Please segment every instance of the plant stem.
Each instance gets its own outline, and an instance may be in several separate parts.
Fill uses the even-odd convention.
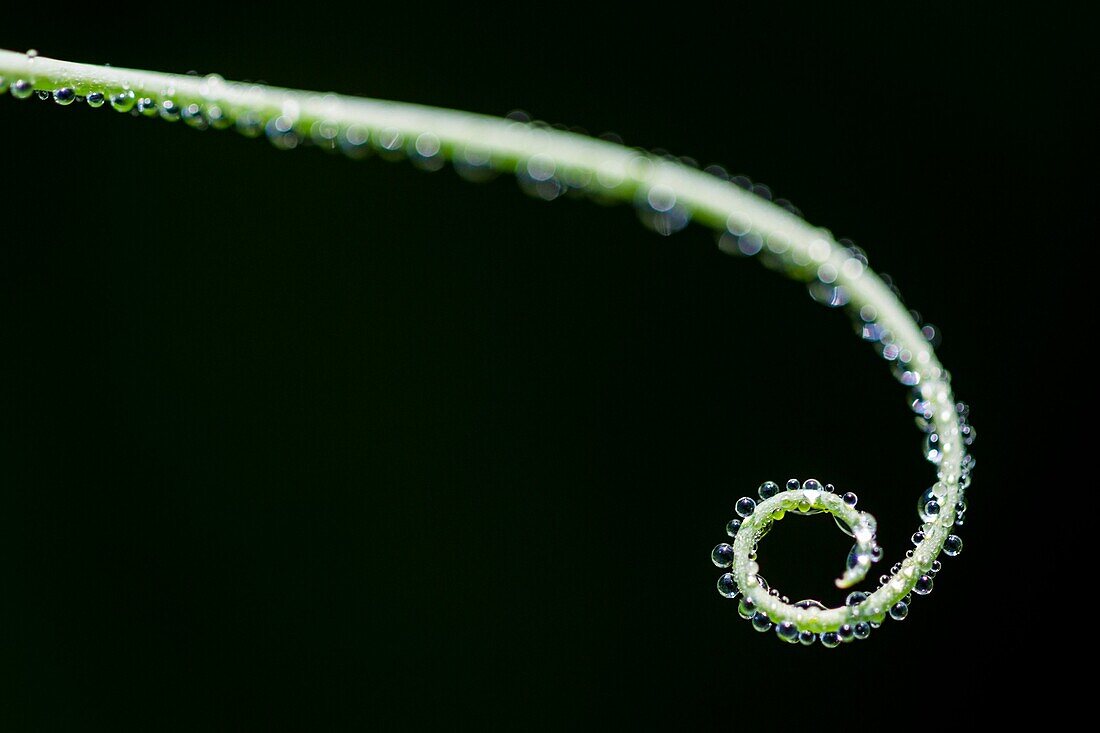
[[[600,198],[634,202],[660,216],[674,210],[717,232],[758,236],[763,257],[794,278],[824,285],[844,295],[850,307],[865,314],[887,335],[892,353],[907,354],[906,379],[931,406],[931,423],[942,444],[937,476],[945,489],[939,519],[922,526],[925,536],[894,578],[876,590],[858,610],[845,606],[819,612],[798,608],[769,595],[755,580],[754,546],[775,512],[792,511],[791,499],[843,517],[852,525],[874,519],[813,492],[788,492],[763,503],[744,523],[735,541],[732,571],[740,591],[774,622],[791,621],[812,632],[830,631],[861,620],[882,619],[889,607],[909,593],[940,552],[951,529],[962,493],[959,478],[967,473],[960,421],[948,376],[916,322],[891,289],[848,248],[837,243],[829,231],[812,226],[799,217],[723,179],[674,161],[607,141],[524,122],[427,106],[226,81],[217,76],[198,77],[74,63],[0,50],[0,91],[20,80],[44,92],[68,88],[83,96],[97,91],[109,98],[130,91],[168,109],[164,102],[173,101],[177,110],[193,105],[208,115],[215,107],[226,121],[251,120],[288,135],[331,128],[347,139],[357,130],[378,149],[428,158],[440,156],[461,164],[486,166],[537,182],[557,181]],[[853,568],[837,584],[846,587],[862,579],[870,563]],[[867,552],[874,546],[871,540],[857,543]]]

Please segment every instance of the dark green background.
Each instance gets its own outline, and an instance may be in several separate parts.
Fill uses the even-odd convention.
[[[196,22],[138,13],[121,26],[62,19],[2,27],[0,45],[75,60],[245,78],[502,114],[514,109],[716,163],[766,182],[816,222],[867,247],[874,268],[894,275],[908,301],[946,334],[941,353],[981,435],[965,547],[907,619],[839,650],[790,648],[752,630],[713,589],[718,573],[707,558],[737,500],[764,480],[814,476],[855,492],[880,521],[887,569],[909,545],[916,496],[933,480],[901,390],[842,315],[813,304],[801,286],[717,252],[710,233],[695,227],[666,240],[643,229],[629,208],[529,200],[508,177],[480,186],[375,159],[362,163],[96,110],[0,98],[5,204],[0,239],[0,321],[3,334],[2,549],[4,729],[339,729],[377,721],[563,728],[579,723],[678,725],[758,719],[793,725],[851,701],[853,726],[895,704],[928,705],[977,679],[1017,680],[1012,644],[1029,635],[997,610],[1013,579],[985,575],[1011,552],[1034,445],[1019,403],[1022,352],[1033,350],[1045,304],[1034,297],[1044,215],[1023,196],[1048,193],[1068,106],[1054,82],[1074,61],[1043,50],[1057,27],[982,13],[764,13],[732,6],[691,15],[596,17],[537,11],[454,22],[430,11],[335,10],[327,6],[236,17],[196,11]],[[793,597],[843,598],[833,586],[849,544],[827,518],[784,521],[762,546],[763,575]]]

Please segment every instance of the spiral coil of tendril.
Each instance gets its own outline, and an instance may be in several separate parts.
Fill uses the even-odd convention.
[[[759,486],[760,503],[747,496],[736,502],[737,517],[726,526],[733,543],[720,543],[712,552],[712,562],[728,571],[718,579],[718,593],[738,602],[738,613],[760,631],[773,629],[783,641],[836,646],[845,641],[865,638],[889,616],[899,620],[906,617],[911,594],[927,595],[940,568],[939,554],[957,555],[963,544],[952,528],[965,520],[965,494],[975,462],[966,450],[976,437],[965,405],[954,400],[949,375],[933,352],[938,333],[905,308],[890,280],[871,271],[862,250],[804,221],[791,203],[772,199],[771,190],[713,165],[702,172],[689,160],[637,150],[518,117],[506,119],[417,105],[232,82],[215,75],[201,77],[63,62],[28,53],[0,52],[0,91],[21,100],[36,95],[64,106],[84,100],[90,107],[108,106],[122,113],[178,121],[201,130],[234,128],[247,137],[265,136],[280,150],[311,146],[360,158],[375,153],[385,159],[407,158],[423,170],[439,171],[447,160],[467,180],[486,180],[498,172],[513,172],[525,192],[548,201],[568,193],[634,203],[644,224],[664,235],[675,233],[693,220],[716,231],[722,252],[761,259],[765,265],[806,283],[811,297],[830,307],[848,307],[861,337],[875,345],[900,382],[911,391],[918,426],[925,434],[925,455],[937,468],[937,480],[917,501],[921,525],[913,537],[914,546],[872,592],[853,591],[841,608],[827,608],[812,599],[793,603],[763,582],[755,559],[757,543],[773,524],[789,513],[830,513],[855,542],[837,586],[847,588],[861,582],[882,553],[877,543],[875,517],[857,508],[855,493],[842,494],[814,479],[788,481],[784,490],[770,481]]]

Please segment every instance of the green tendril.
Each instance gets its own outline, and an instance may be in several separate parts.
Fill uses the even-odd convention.
[[[847,307],[860,333],[890,364],[897,379],[911,392],[911,404],[924,437],[924,454],[936,467],[936,481],[917,502],[921,525],[913,537],[914,547],[871,592],[852,592],[845,605],[830,609],[815,601],[792,602],[765,584],[756,561],[757,544],[773,523],[789,513],[830,513],[856,542],[836,586],[847,589],[862,581],[883,552],[877,543],[875,518],[855,507],[855,494],[840,494],[813,479],[789,481],[785,491],[769,481],[760,488],[761,502],[745,497],[735,503],[738,516],[726,526],[733,544],[720,543],[711,553],[715,565],[729,570],[718,581],[719,594],[738,601],[736,610],[762,632],[773,628],[783,641],[830,646],[865,637],[888,616],[899,620],[907,616],[909,595],[929,593],[940,565],[939,555],[957,555],[963,545],[952,529],[962,522],[974,459],[966,452],[975,435],[964,404],[955,402],[948,374],[933,351],[934,329],[916,322],[892,286],[872,272],[862,251],[805,222],[790,205],[785,208],[734,183],[721,171],[703,172],[676,160],[541,124],[419,105],[226,81],[217,75],[189,76],[66,62],[22,53],[0,51],[0,92],[24,99],[37,95],[65,106],[82,100],[90,106],[185,123],[200,130],[234,128],[249,137],[264,135],[281,150],[309,145],[361,157],[407,158],[423,169],[437,170],[448,160],[463,177],[480,181],[499,172],[514,173],[528,193],[550,200],[568,191],[635,204],[646,224],[667,235],[694,221],[716,232],[721,250],[734,255],[757,256],[768,266],[806,284],[813,298],[831,307]]]

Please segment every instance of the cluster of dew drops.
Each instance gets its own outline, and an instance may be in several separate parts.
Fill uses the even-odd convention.
[[[307,127],[300,124],[295,114],[233,110],[232,114],[217,103],[178,103],[169,97],[158,100],[126,89],[109,95],[97,90],[82,96],[69,86],[50,91],[34,89],[33,83],[25,79],[9,80],[0,76],[0,94],[8,90],[16,99],[27,99],[33,96],[65,106],[82,102],[95,109],[107,105],[119,112],[174,122],[181,121],[195,129],[234,129],[248,138],[264,136],[279,150],[313,147],[330,152],[341,152],[351,158],[362,159],[376,152],[385,160],[407,159],[423,171],[441,170],[446,162],[439,137],[427,131],[413,138],[394,128],[372,131],[358,124],[343,125],[331,120],[317,120]],[[614,201],[589,174],[559,168],[549,155],[535,155],[516,163],[515,176],[522,191],[535,198],[551,201],[567,195],[586,196],[601,202]],[[655,186],[640,189],[633,204],[643,225],[666,237],[683,229],[691,222],[691,211],[666,187]],[[487,182],[498,175],[487,152],[471,147],[453,152],[451,162],[459,176],[474,182]],[[738,186],[801,217],[799,209],[785,199],[775,199],[770,188],[741,175],[731,175],[719,165],[708,165],[703,171]],[[732,225],[728,234],[739,238],[740,246],[727,250],[725,238],[718,243],[724,250],[737,254],[755,254],[763,248],[761,236],[750,230],[740,232]],[[538,129],[588,134],[583,128],[533,119],[523,110],[513,110],[505,118]],[[637,149],[639,156],[667,160],[699,169],[697,160],[686,156],[675,156],[662,149]],[[617,134],[609,132],[597,136],[601,139],[622,145],[624,141]],[[204,77],[212,87],[224,82],[218,75]],[[835,294],[814,294],[815,299],[837,300]],[[26,56],[35,58],[38,52],[29,50]]]
[[[866,639],[880,623],[872,619],[844,625],[837,630],[819,633],[799,629],[793,622],[773,624],[766,614],[756,608],[752,600],[740,595],[733,575],[727,571],[717,581],[717,592],[726,599],[739,599],[737,611],[742,618],[751,622],[754,629],[764,633],[774,628],[778,638],[787,642],[811,645],[818,640],[827,648],[834,648],[845,642]],[[941,439],[934,429],[931,401],[913,384],[912,408],[916,415],[916,423],[924,434],[924,457],[937,467],[942,461]],[[907,617],[914,595],[928,595],[932,591],[934,579],[942,567],[941,560],[932,560],[928,570],[917,579],[912,591],[888,610],[889,617],[899,622]],[[917,503],[917,511],[922,523],[937,521],[941,512],[941,504],[947,493],[947,486],[939,480],[921,495]],[[965,524],[967,507],[965,493],[971,483],[971,474],[977,462],[969,451],[961,463],[958,483],[959,493],[954,522],[957,528]],[[726,533],[731,538],[736,537],[743,519],[753,514],[758,504],[752,497],[742,497],[735,504],[736,517],[726,524]],[[970,423],[968,404],[959,401],[955,406],[962,442],[970,447],[976,439],[976,431]],[[711,551],[711,560],[718,568],[730,568],[734,558],[733,546],[723,541]],[[808,479],[803,483],[793,478],[786,482],[786,489],[793,491],[801,489],[835,492],[833,484],[823,485],[815,479]],[[951,533],[944,541],[942,553],[949,557],[960,555],[963,545],[962,538]],[[781,492],[776,482],[766,481],[757,489],[761,499],[767,499]],[[899,561],[878,578],[878,587],[885,586],[903,570]],[[853,590],[846,598],[846,606],[858,606],[867,600],[868,593]],[[757,580],[769,593],[786,603],[791,602],[757,574]],[[826,610],[824,603],[809,599],[793,604],[800,608]],[[874,340],[887,360],[897,360],[898,354],[888,354],[889,343],[884,344],[880,336]],[[847,492],[840,498],[853,508],[859,500],[855,493]],[[924,530],[919,529],[910,538],[915,548],[925,540]],[[924,334],[931,342],[939,333],[925,325]],[[873,321],[868,319],[864,330],[876,331]],[[881,558],[881,549],[876,546],[874,560]],[[842,530],[850,534],[840,519],[835,519]],[[905,557],[912,558],[915,550],[909,548]],[[906,384],[903,370],[899,373],[899,380]],[[848,561],[850,567],[854,559],[850,554]]]
[[[943,437],[936,432],[932,394],[922,386],[919,372],[911,368],[915,354],[898,344],[893,333],[879,321],[875,306],[865,305],[860,308],[848,310],[857,334],[872,345],[880,356],[889,363],[896,379],[910,391],[910,406],[916,417],[917,428],[923,433],[923,456],[938,467],[943,459]],[[792,622],[773,624],[766,614],[756,608],[751,599],[740,596],[737,613],[761,633],[774,629],[780,640],[809,646],[819,639],[826,648],[834,648],[845,642],[866,639],[880,623],[871,619],[841,626],[839,630],[819,633],[801,630]],[[774,269],[789,269],[769,251],[770,244],[746,223],[732,216],[725,231],[718,235],[719,248],[728,254],[743,256],[762,255],[765,264]],[[823,264],[807,287],[813,300],[832,308],[848,306],[851,298],[843,287],[836,284],[837,274],[833,265]],[[912,591],[888,610],[889,617],[901,622],[908,614],[913,594],[928,595],[942,566],[937,558],[917,580]],[[924,526],[938,519],[948,486],[938,480],[918,498],[918,514]],[[954,525],[964,526],[967,508],[966,493],[977,461],[968,451],[963,457],[958,478],[958,497]],[[954,404],[961,443],[968,447],[974,444],[978,433],[970,422],[970,408],[965,402]],[[743,519],[756,511],[756,500],[744,496],[735,503],[736,517],[725,526],[728,537],[735,537]],[[911,309],[909,313],[932,348],[938,347],[943,339],[940,330],[932,324],[923,322],[920,312]],[[838,239],[849,257],[846,264],[859,263],[854,269],[858,274],[869,265],[865,252],[848,239]],[[729,568],[733,560],[733,547],[724,541],[711,551],[712,562],[719,568]],[[717,582],[718,593],[726,599],[738,599],[740,595],[733,574],[726,572]],[[808,489],[835,492],[834,486],[809,479],[803,484],[793,478],[785,483],[788,490]],[[942,553],[952,558],[961,552],[963,543],[959,535],[951,534],[945,540]],[[781,491],[776,483],[767,480],[757,489],[761,499],[767,499]],[[858,606],[868,599],[868,593],[853,590],[846,598],[846,606]],[[900,561],[878,579],[880,588],[890,582],[903,569]],[[901,292],[888,274],[879,274],[880,278],[900,302],[904,302]],[[816,600],[805,600],[794,604],[798,608],[826,610],[824,604]],[[769,593],[787,603],[791,602],[757,574],[757,579]],[[912,544],[917,547],[926,537],[921,528],[911,536]],[[775,200],[776,204],[799,216],[798,210],[783,200]],[[849,491],[841,497],[851,507],[859,500]],[[770,199],[770,190],[749,186],[753,192]],[[950,374],[943,371],[941,381],[950,384]],[[881,549],[876,546],[874,560],[880,559]],[[914,549],[906,551],[906,558],[913,557]],[[840,519],[836,523],[848,534]]]
[[[837,630],[818,633],[800,629],[791,621],[775,624],[750,598],[740,595],[733,573],[727,572],[719,577],[717,584],[718,593],[725,598],[738,601],[737,613],[740,617],[750,622],[756,631],[765,632],[774,629],[778,638],[783,641],[808,646],[820,641],[825,648],[835,648],[843,643],[868,639],[873,629],[881,627],[880,621],[872,618],[843,625]],[[933,561],[927,572],[919,577],[911,592],[889,609],[887,615],[897,621],[905,620],[915,595],[928,595],[932,590],[935,577],[943,566],[938,559]],[[726,524],[726,534],[735,539],[744,518],[754,514],[758,504],[752,497],[742,497],[735,504],[736,517]],[[822,484],[812,477],[803,482],[793,478],[786,482],[787,491],[807,490],[837,493],[833,484]],[[730,568],[734,559],[734,548],[724,541],[713,548],[710,559],[718,568]],[[942,552],[948,556],[956,556],[962,551],[962,540],[956,535],[950,535],[945,541]],[[766,481],[757,488],[762,500],[776,496],[781,490],[776,482]],[[869,594],[859,590],[849,593],[845,601],[845,606],[856,607],[867,601]],[[793,604],[796,608],[825,611],[827,607],[818,600],[808,599]],[[790,599],[769,586],[763,577],[757,573],[756,579],[760,586],[771,595],[789,604]],[[880,575],[879,588],[888,583],[903,569],[900,562],[895,564],[889,574]],[[840,496],[846,505],[855,507],[859,499],[854,492],[846,492]],[[924,533],[918,530],[912,537],[913,544],[917,545],[924,540]],[[872,560],[881,560],[882,550],[875,544]],[[840,518],[834,517],[838,526],[847,534],[852,534]],[[961,508],[957,514],[956,524],[962,524],[965,508]],[[849,567],[856,561],[851,554],[848,559]],[[914,550],[909,550],[906,557],[912,557]],[[929,516],[925,511],[921,519]]]
[[[440,171],[446,162],[440,139],[428,131],[413,138],[392,127],[372,132],[364,126],[321,119],[302,126],[294,113],[283,112],[263,114],[245,109],[231,113],[215,102],[181,104],[170,98],[139,96],[130,88],[110,94],[96,90],[81,96],[71,87],[61,87],[51,91],[35,90],[33,83],[25,79],[8,80],[0,75],[0,95],[6,91],[19,100],[35,96],[65,106],[83,102],[93,109],[108,105],[119,113],[183,123],[195,129],[235,130],[249,139],[264,136],[280,151],[312,146],[327,152],[341,152],[351,159],[363,159],[376,152],[383,160],[408,160],[423,171]],[[550,156],[538,154],[516,163],[515,176],[522,191],[535,198],[550,201],[569,195],[593,198],[600,202],[616,201],[588,174],[559,168]],[[717,237],[718,248],[729,255],[759,257],[766,266],[794,274],[797,269],[782,256],[787,246],[766,237],[744,216],[732,215]],[[633,203],[641,223],[655,232],[667,237],[684,229],[691,222],[692,212],[667,186],[640,187]],[[807,286],[811,298],[829,307],[847,306],[851,297],[837,281],[840,272],[828,261],[815,269]],[[452,153],[451,164],[460,176],[473,182],[487,182],[497,176],[489,154],[472,146]],[[771,188],[744,175],[731,175],[723,166],[711,164],[702,171],[726,181],[800,218],[803,212],[787,199],[775,197]],[[864,337],[881,344],[884,356],[903,365],[908,362],[908,353],[893,346],[890,333],[874,325],[874,315],[861,311],[865,324]],[[555,130],[587,135],[583,128],[534,120],[525,112],[516,109],[505,117],[534,129]],[[663,149],[637,149],[638,157],[664,160],[699,169],[695,158],[674,155]],[[846,268],[859,274],[867,265],[866,253],[847,239],[838,240],[849,256]],[[620,145],[624,142],[618,134],[607,132],[597,137]],[[211,87],[225,82],[215,74],[204,78]],[[939,334],[931,325],[925,327],[926,333]],[[889,276],[882,276],[890,286]]]
[[[877,322],[874,307],[865,306],[852,314],[857,333],[873,345],[881,357],[892,364],[892,371],[899,382],[910,389],[911,406],[918,429],[924,434],[922,455],[937,468],[943,460],[943,439],[936,431],[933,415],[934,406],[931,396],[921,388],[919,373],[908,368],[914,355],[898,346],[889,330]],[[761,633],[774,629],[779,640],[808,646],[819,640],[826,648],[834,648],[846,642],[865,639],[882,624],[872,619],[841,626],[838,630],[818,633],[799,629],[792,621],[775,624],[748,598],[740,595],[733,575],[728,572],[719,577],[716,588],[721,597],[738,601],[738,614]],[[935,558],[927,571],[918,578],[912,591],[890,608],[887,615],[898,622],[907,617],[914,595],[928,595],[942,566],[941,561]],[[939,519],[948,488],[942,481],[938,481],[919,497],[916,510],[924,526]],[[970,487],[976,460],[968,450],[960,465],[954,525],[958,527],[965,525],[967,508],[966,491]],[[978,434],[970,421],[970,408],[965,402],[957,402],[954,406],[959,428],[959,438],[965,446],[972,446]],[[756,510],[756,501],[750,497],[742,497],[734,504],[737,517],[727,522],[726,531],[730,538],[735,538],[743,520]],[[712,561],[718,568],[729,568],[733,561],[733,547],[723,541],[710,552]],[[802,483],[793,478],[785,482],[788,490],[808,489],[835,492],[834,486],[809,479]],[[950,558],[962,552],[963,542],[957,534],[950,534],[944,541],[942,553]],[[934,348],[940,344],[940,330],[930,324],[922,324],[922,334]],[[899,561],[878,578],[878,588],[886,585],[903,570]],[[780,486],[767,480],[757,489],[762,500],[779,494]],[[854,591],[847,596],[845,606],[858,606],[867,600],[868,594],[862,591]],[[758,581],[769,593],[786,603],[791,602],[757,574]],[[826,610],[820,601],[809,599],[793,604],[800,608]],[[900,291],[886,274],[880,276],[898,299],[902,300]],[[854,507],[859,499],[853,492],[847,492],[841,496],[844,502]],[[915,548],[926,538],[922,528],[910,537]],[[858,248],[850,246],[849,253],[866,263],[865,257]],[[752,254],[757,244],[751,241],[741,254]],[[830,306],[846,305],[848,301],[834,302],[814,298]],[[920,313],[909,311],[915,322],[922,323]],[[950,383],[950,373],[943,372],[942,380]],[[909,548],[905,557],[912,558],[915,550]],[[840,519],[836,523],[848,534]],[[849,555],[849,567],[854,559]]]
[[[118,112],[140,117],[157,118],[170,122],[183,121],[187,126],[200,130],[234,130],[248,138],[266,137],[276,149],[290,150],[300,147],[314,147],[329,152],[341,152],[351,159],[363,159],[376,152],[385,160],[408,159],[419,168],[429,171],[441,170],[445,163],[439,138],[428,132],[410,140],[397,129],[386,129],[372,133],[364,125],[343,125],[331,120],[317,120],[307,127],[300,125],[296,115],[284,112],[265,115],[253,110],[227,110],[216,102],[181,104],[168,96],[160,99],[139,95],[128,88],[109,95],[102,91],[92,91],[81,97],[72,87],[61,87],[51,91],[35,90],[33,83],[25,79],[9,80],[0,75],[0,95],[8,90],[15,99],[28,99],[34,96],[42,100],[52,100],[63,107],[82,102],[94,109],[108,105]],[[492,179],[497,173],[491,168],[489,156],[468,149],[454,161],[455,171],[468,180],[480,182]],[[219,75],[212,74],[205,77],[205,82],[213,88],[225,82]],[[35,51],[28,51],[28,57],[35,57]],[[187,74],[197,76],[196,71]]]
[[[65,106],[82,102],[95,109],[108,105],[120,113],[184,123],[193,128],[223,130],[232,128],[248,138],[266,137],[278,150],[312,147],[361,160],[375,152],[385,160],[408,159],[414,166],[427,171],[440,171],[446,162],[440,139],[430,132],[411,137],[394,128],[371,131],[364,126],[321,119],[304,126],[293,111],[263,114],[245,109],[229,112],[216,102],[180,104],[168,96],[158,100],[127,89],[110,95],[98,90],[81,96],[71,87],[35,91],[33,83],[25,79],[10,80],[0,76],[0,95],[9,90],[17,100],[33,96]],[[615,201],[589,174],[558,167],[550,156],[537,154],[516,163],[515,174],[520,188],[531,196],[548,202],[567,195],[590,197],[600,202]],[[783,256],[788,246],[759,232],[746,217],[734,214],[717,237],[719,249],[729,255],[759,257],[766,266],[793,274],[806,263],[793,266]],[[684,229],[691,222],[692,212],[669,188],[660,185],[639,188],[633,204],[643,225],[666,237]],[[834,264],[825,261],[813,270],[807,286],[812,299],[830,307],[846,306],[851,297],[837,281],[840,273]],[[489,154],[472,146],[452,152],[451,162],[457,174],[468,180],[481,183],[497,177]],[[726,181],[800,218],[803,212],[789,200],[775,196],[771,188],[744,175],[732,175],[720,165],[711,164],[702,171]],[[883,356],[904,367],[911,355],[893,345],[889,332],[874,325],[875,313],[861,311],[863,336],[880,344]],[[516,109],[505,117],[530,128],[588,134],[583,128],[533,119],[525,112]],[[866,253],[847,239],[838,239],[850,257],[844,266],[849,274],[859,275],[867,265]],[[701,167],[695,158],[674,155],[665,150],[636,148],[639,157],[663,160],[694,168]],[[621,145],[625,143],[619,135],[607,131],[597,137]],[[204,78],[209,87],[217,87],[225,81],[213,73]],[[930,325],[924,327],[931,340],[938,340],[938,330]],[[27,58],[37,57],[37,51],[28,50]],[[889,276],[879,275],[891,286]]]
[[[0,75],[0,94],[8,90],[16,99],[27,99],[33,96],[65,106],[82,102],[95,109],[107,105],[122,113],[184,123],[196,129],[235,129],[249,139],[264,136],[279,150],[289,150],[301,147],[314,147],[329,152],[341,152],[353,159],[363,159],[376,152],[383,160],[407,160],[420,169],[432,172],[442,169],[446,162],[439,137],[427,131],[411,139],[395,128],[374,131],[357,124],[342,125],[332,120],[317,120],[304,129],[293,114],[274,113],[266,116],[247,110],[231,114],[216,103],[178,103],[170,98],[156,99],[125,90],[109,95],[97,90],[81,96],[68,86],[51,91],[35,90],[32,82],[24,79],[6,80]],[[551,156],[536,155],[516,163],[515,176],[522,191],[537,199],[551,201],[566,196],[587,196],[601,202],[614,202],[587,174],[558,168]],[[633,203],[643,225],[665,237],[682,230],[691,222],[691,211],[667,188],[656,186],[640,190]],[[467,181],[484,182],[494,179],[497,174],[487,153],[472,147],[454,152],[451,162],[456,172]],[[787,200],[773,198],[771,189],[742,175],[731,175],[719,165],[709,165],[704,171],[749,191],[801,217],[801,212]],[[521,110],[513,110],[505,118],[538,129],[588,134],[583,128],[538,120]],[[639,155],[699,168],[699,164],[694,158],[673,155],[662,149],[638,150]],[[752,242],[755,233],[744,232],[741,249],[735,253],[754,254]],[[621,145],[624,140],[615,133],[607,132],[597,137]],[[212,86],[224,81],[217,74],[205,77]]]

